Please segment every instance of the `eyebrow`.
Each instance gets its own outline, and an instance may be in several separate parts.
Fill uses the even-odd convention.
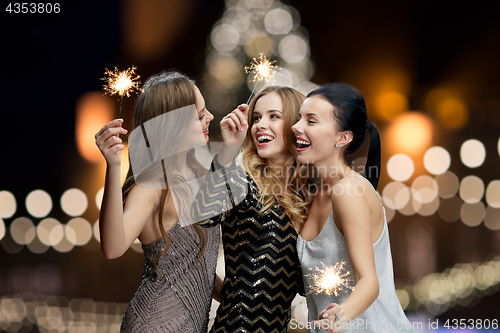
[[[204,111],[205,109],[206,111],[206,107],[204,107],[204,108],[196,112],[198,113],[198,114]]]
[[[282,114],[282,111],[274,109],[267,110],[268,114],[270,112],[277,112],[281,114]],[[259,111],[255,111],[254,109],[253,113],[256,113],[260,114],[260,113]]]

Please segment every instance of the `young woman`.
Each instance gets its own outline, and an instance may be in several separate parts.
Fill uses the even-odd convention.
[[[256,95],[249,106],[241,105],[220,122],[224,144],[232,143],[237,147],[244,143],[239,165],[227,158],[228,154],[221,151],[214,161],[214,172],[208,175],[206,185],[201,185],[200,191],[195,200],[194,211],[195,218],[204,226],[222,225],[225,265],[225,277],[221,292],[221,300],[212,332],[258,332],[273,333],[286,332],[291,315],[291,303],[297,292],[301,291],[302,278],[295,246],[298,234],[307,215],[309,202],[306,193],[299,190],[308,180],[301,176],[295,158],[296,154],[295,139],[291,129],[305,96],[289,87],[269,86]]]
[[[120,119],[114,120],[103,127],[96,135],[96,143],[107,162],[105,187],[99,222],[102,251],[108,259],[120,257],[138,237],[141,242],[145,258],[145,264],[142,282],[127,309],[121,327],[121,332],[206,332],[212,295],[218,299],[218,290],[214,291],[215,270],[220,235],[217,228],[201,228],[195,225],[180,226],[178,215],[166,176],[186,180],[195,188],[187,189],[197,193],[197,182],[188,181],[207,172],[195,159],[193,149],[183,151],[179,144],[187,142],[196,142],[201,136],[204,141],[208,141],[208,128],[213,116],[205,107],[205,102],[200,92],[191,80],[179,73],[171,72],[153,76],[145,83],[134,110],[133,134],[143,135],[147,146],[135,150],[129,136],[129,160],[134,160],[132,152],[149,156],[147,152],[153,151],[151,160],[156,161],[139,173],[131,167],[122,189],[120,182],[120,152],[125,148],[119,135],[127,133]],[[151,130],[155,123],[161,125],[156,133]],[[165,115],[172,116],[166,121]],[[159,147],[153,146],[160,143]]]
[[[298,122],[292,127],[297,139],[298,162],[313,164],[320,180],[318,191],[314,198],[309,215],[297,242],[297,249],[303,273],[310,320],[315,324],[315,331],[339,332],[343,331],[378,332],[396,332],[413,331],[400,305],[395,292],[392,262],[387,223],[383,206],[376,192],[380,170],[380,142],[377,130],[367,117],[367,112],[362,94],[350,86],[343,84],[330,84],[316,89],[309,93],[300,110]],[[354,289],[340,290],[333,304],[331,295],[311,293],[314,283],[312,275],[316,267],[331,266],[345,261],[347,271],[352,273]],[[368,156],[363,177],[350,168],[346,162],[346,157],[362,147],[367,130],[370,137]]]

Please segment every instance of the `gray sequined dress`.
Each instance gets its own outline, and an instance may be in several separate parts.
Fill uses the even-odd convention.
[[[209,321],[209,316],[214,284],[220,234],[220,228],[201,228],[205,236],[206,243],[204,252],[197,261],[197,257],[201,247],[200,238],[193,225],[182,226],[178,223],[167,233],[170,243],[167,253],[162,256],[157,265],[164,277],[157,270],[154,266],[155,259],[166,246],[163,238],[142,246],[145,258],[145,263],[142,281],[126,311],[122,323],[120,332],[152,332],[191,333],[206,332]]]
[[[367,310],[347,324],[344,332],[374,332],[395,333],[403,332],[414,333],[415,331],[403,311],[397,297],[395,290],[392,259],[387,222],[384,208],[384,228],[380,237],[373,245],[376,270],[379,283],[379,295]],[[297,250],[303,274],[306,294],[309,321],[318,320],[320,312],[333,302],[340,304],[346,300],[350,293],[340,292],[339,296],[329,296],[324,293],[316,294],[312,292],[314,285],[312,276],[316,269],[324,266],[332,266],[342,261],[346,262],[346,270],[352,272],[352,268],[346,241],[343,235],[338,229],[333,219],[331,212],[319,235],[311,241],[306,241],[299,235],[297,242]],[[326,332],[325,330],[313,329],[309,332]],[[357,175],[351,176],[363,177]]]

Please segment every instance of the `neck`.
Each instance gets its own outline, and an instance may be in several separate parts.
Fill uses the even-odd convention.
[[[318,161],[313,164],[317,172],[319,177],[324,184],[328,184],[332,186],[336,184],[340,180],[346,176],[346,175],[354,173],[354,172],[346,163],[344,158],[339,155],[335,155],[324,161]]]

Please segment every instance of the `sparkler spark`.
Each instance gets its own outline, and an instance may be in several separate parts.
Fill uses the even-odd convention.
[[[265,80],[269,78],[279,67],[275,64],[277,60],[271,61],[263,54],[261,52],[258,58],[253,58],[253,60],[249,66],[245,66],[245,71],[247,74],[253,71],[254,75],[252,82]]]
[[[114,71],[106,69],[105,73],[108,77],[100,79],[106,81],[106,84],[103,85],[103,89],[105,90],[105,94],[109,93],[110,96],[117,94],[121,96],[120,108],[119,113],[119,118],[121,118],[121,112],[123,100],[124,95],[130,98],[130,93],[133,92],[138,93],[143,90],[139,86],[141,82],[139,81],[140,76],[135,74],[136,67],[132,65],[132,67],[120,72],[115,66]]]
[[[346,292],[355,288],[349,285],[352,280],[351,273],[345,269],[346,262],[342,261],[332,266],[325,266],[325,264],[321,262],[323,268],[314,267],[314,273],[306,276],[311,278],[314,285],[311,289],[310,293],[315,292],[313,293],[319,294],[324,293],[330,296],[331,295],[339,296],[341,290],[342,291]]]

